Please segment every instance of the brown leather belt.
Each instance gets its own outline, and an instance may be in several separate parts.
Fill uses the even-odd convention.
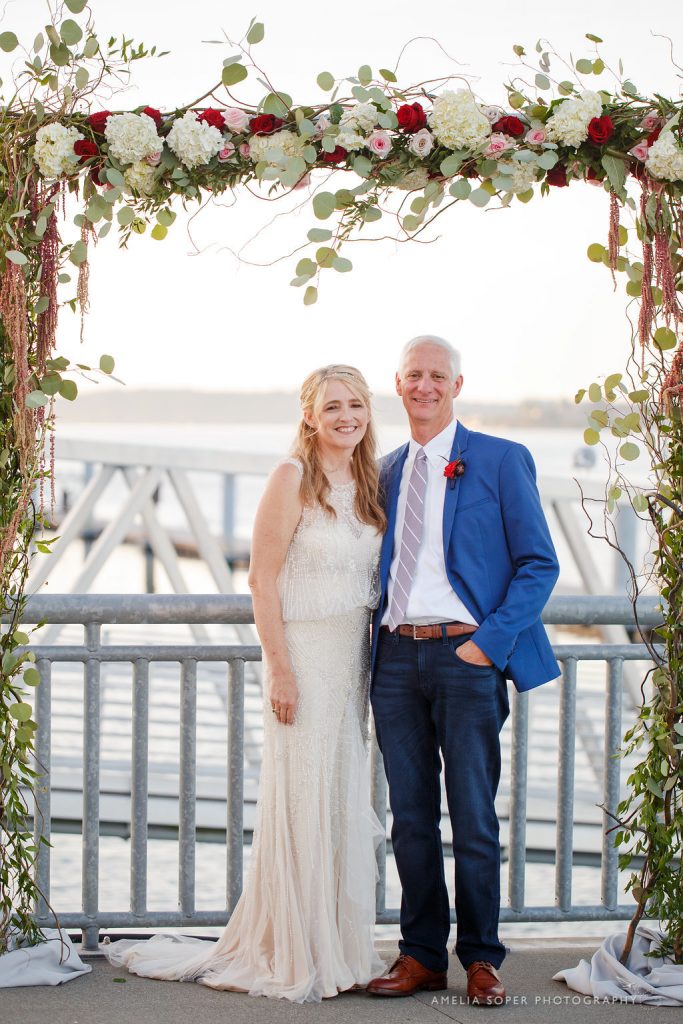
[[[441,624],[437,623],[424,625],[401,624],[392,632],[387,625],[382,625],[380,628],[389,632],[393,635],[397,633],[402,636],[408,636],[416,640],[437,639],[443,639],[442,624],[448,637],[459,636],[475,632],[478,627],[471,624],[455,622]]]

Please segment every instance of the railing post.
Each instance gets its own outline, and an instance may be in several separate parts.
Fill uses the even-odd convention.
[[[576,679],[577,665],[575,657],[564,660],[561,692],[558,752],[558,800],[556,842],[556,867],[555,890],[556,903],[563,912],[571,910],[573,846],[573,814],[575,746],[576,694]]]
[[[41,842],[41,836],[49,843],[51,835],[51,663],[46,659],[39,659],[36,664],[41,679],[36,691],[35,712],[37,727],[35,746],[35,768],[39,773],[34,784],[35,810],[34,815],[34,842],[37,847],[35,880],[40,892],[35,910],[36,916],[40,919],[47,917],[50,894],[50,847]]]
[[[84,741],[83,772],[83,818],[82,893],[84,914],[95,921],[98,914],[99,876],[99,820],[100,741],[101,707],[100,674],[100,663],[97,657],[89,657],[85,663],[85,691],[83,733]],[[85,625],[85,640],[88,651],[94,656],[100,651],[100,624],[88,621]],[[84,951],[96,951],[98,947],[99,929],[95,923],[82,929],[82,947]]]
[[[144,919],[147,906],[147,852],[148,830],[148,726],[149,704],[149,662],[141,657],[135,661],[133,667],[132,720],[132,755],[130,896],[132,913]]]
[[[620,761],[617,755],[621,739],[622,672],[623,662],[619,657],[608,660],[607,685],[605,699],[604,781],[603,803],[604,801],[601,869],[601,904],[611,910],[618,905],[618,851],[614,844],[614,831],[606,832],[617,824],[608,812],[615,815],[619,801]]]
[[[193,659],[186,659],[182,661],[181,674],[180,741],[179,844],[179,906],[184,914],[190,915],[195,912],[195,854],[196,832],[196,702],[197,662]]]
[[[371,734],[371,794],[372,806],[378,818],[384,833],[384,840],[376,847],[376,856],[378,875],[376,886],[376,914],[379,919],[386,911],[386,854],[387,850],[386,835],[387,783],[382,756],[377,741],[373,719]]]
[[[244,660],[236,658],[229,662],[228,675],[227,770],[227,905],[228,915],[232,915],[242,890],[243,876],[243,830],[244,768]]]
[[[529,695],[525,692],[519,692],[515,689],[512,694],[510,803],[509,818],[509,863],[508,892],[511,909],[520,913],[524,909],[525,895],[526,827],[528,740]]]

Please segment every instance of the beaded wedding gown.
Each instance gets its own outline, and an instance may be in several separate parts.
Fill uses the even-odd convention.
[[[146,978],[196,982],[217,989],[237,990],[299,1002],[318,1001],[367,982],[385,969],[373,946],[376,871],[375,846],[384,836],[370,803],[366,741],[369,671],[369,616],[378,599],[379,533],[356,518],[354,511],[355,483],[331,486],[329,501],[336,511],[336,519],[319,508],[305,508],[290,545],[278,583],[288,650],[299,693],[294,725],[281,725],[271,713],[265,665],[263,758],[254,839],[244,890],[230,921],[217,942],[163,933],[148,940],[121,940],[104,948],[108,960]]]

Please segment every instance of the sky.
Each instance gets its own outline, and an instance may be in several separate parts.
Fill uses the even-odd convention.
[[[298,255],[267,266],[250,266],[244,260],[268,264],[305,242],[308,229],[318,225],[310,206],[270,221],[286,207],[240,194],[235,205],[227,196],[188,217],[176,201],[177,220],[163,243],[141,235],[121,252],[114,230],[91,254],[91,307],[81,345],[77,320],[67,308],[60,316],[59,351],[73,360],[96,365],[102,352],[115,356],[117,374],[130,389],[185,387],[194,390],[295,390],[311,369],[334,361],[358,365],[376,393],[391,391],[398,352],[405,341],[421,332],[444,335],[463,352],[464,399],[483,402],[566,399],[601,374],[623,370],[630,346],[623,276],[615,293],[607,268],[588,262],[585,249],[591,242],[607,242],[608,196],[598,188],[578,184],[503,210],[460,203],[438,220],[431,244],[385,242],[351,244],[343,254],[355,263],[352,273],[323,272],[318,304],[304,308],[302,290],[289,287]],[[537,38],[548,39],[559,55],[591,56],[585,32],[601,35],[605,62],[614,67],[621,57],[625,71],[641,92],[680,96],[682,74],[671,64],[668,42],[654,34],[672,36],[677,63],[683,65],[680,9],[677,0],[623,1],[618,5],[577,0],[561,5],[488,0],[487,4],[417,4],[403,0],[292,5],[266,0],[251,8],[216,1],[90,0],[99,36],[124,34],[172,53],[162,59],[137,62],[129,88],[106,103],[117,110],[148,104],[163,110],[192,102],[220,78],[221,61],[235,49],[202,41],[242,36],[252,15],[265,24],[265,40],[252,51],[275,85],[300,102],[325,102],[315,78],[324,69],[336,76],[354,75],[361,64],[393,68],[404,44],[416,37],[401,59],[397,78],[405,85],[446,74],[466,74],[483,102],[505,105],[504,83],[514,71],[513,44],[522,44],[532,56]],[[28,43],[46,21],[44,0],[10,0],[1,5],[0,31],[11,30]],[[246,102],[257,102],[264,90],[249,80],[237,93]],[[1,76],[9,78],[13,55],[0,54]],[[338,174],[331,188],[347,187],[358,179]],[[256,235],[239,262],[234,253]],[[585,88],[610,81],[605,77],[586,80]],[[82,391],[113,384],[78,383]]]

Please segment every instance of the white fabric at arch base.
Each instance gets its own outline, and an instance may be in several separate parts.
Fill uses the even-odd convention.
[[[35,986],[52,986],[62,984],[92,971],[92,967],[81,960],[67,934],[56,929],[43,929],[46,941],[35,945],[14,948],[0,956],[0,988]]]
[[[626,932],[617,933],[606,938],[593,955],[590,962],[582,959],[576,967],[562,970],[553,976],[553,980],[565,981],[571,989],[597,999],[614,1000],[663,1006],[683,1006],[683,965],[675,965],[670,958],[650,957],[644,954],[658,947],[664,936],[658,929],[641,922],[637,927],[632,948],[627,965],[622,965],[619,960],[626,940]]]

